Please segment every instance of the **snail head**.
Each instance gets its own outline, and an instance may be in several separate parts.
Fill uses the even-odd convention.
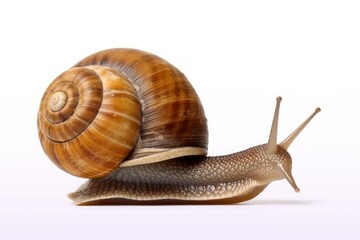
[[[290,184],[297,193],[301,190],[297,186],[291,172],[292,166],[292,162],[291,157],[287,150],[291,144],[316,114],[322,110],[320,108],[316,108],[314,112],[296,129],[286,138],[282,142],[278,144],[277,139],[278,124],[280,104],[282,99],[281,97],[277,97],[277,102],[274,115],[273,121],[268,142],[265,146],[266,146],[265,153],[270,158],[272,162],[276,164],[276,175],[279,175],[281,179],[285,178]]]

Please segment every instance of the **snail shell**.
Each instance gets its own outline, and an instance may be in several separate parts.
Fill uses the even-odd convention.
[[[88,178],[96,178],[106,175],[120,166],[130,166],[156,162],[184,156],[200,155],[204,157],[207,153],[208,137],[207,122],[201,102],[194,89],[184,75],[176,68],[166,61],[159,57],[143,51],[132,49],[111,49],[96,53],[84,59],[55,79],[46,90],[42,99],[38,115],[38,130],[40,141],[45,152],[52,161],[60,168],[73,175]]]

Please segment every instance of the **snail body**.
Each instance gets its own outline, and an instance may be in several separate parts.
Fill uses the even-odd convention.
[[[278,97],[272,126],[268,143],[229,155],[214,157],[207,156],[208,135],[207,122],[201,102],[191,84],[179,70],[164,60],[152,54],[133,49],[109,49],[89,56],[61,75],[49,86],[42,99],[38,116],[38,128],[40,140],[47,155],[57,166],[73,175],[90,179],[69,196],[76,204],[127,203],[232,203],[246,201],[258,195],[267,185],[276,180],[287,179],[296,191],[300,191],[291,175],[292,161],[287,149],[300,132],[320,110],[319,108],[282,142],[277,145],[277,127],[281,98]]]
[[[283,179],[282,173],[277,170],[278,166],[271,163],[264,153],[265,145],[261,145],[241,152],[223,156],[215,157],[186,157],[169,160],[151,164],[121,168],[107,176],[103,178],[89,180],[74,193],[69,194],[69,197],[79,204],[89,204],[98,202],[107,203],[136,203],[140,204],[149,203],[193,203],[233,203],[240,202],[251,199],[257,195],[272,181]],[[283,149],[279,155],[280,161],[285,162],[289,156]],[[255,156],[258,161],[251,161]]]

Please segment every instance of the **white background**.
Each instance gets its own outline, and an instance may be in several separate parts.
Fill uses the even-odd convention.
[[[360,239],[360,213],[359,104],[360,100],[358,83],[360,76],[360,3],[356,1],[226,1],[161,1],[157,0],[107,1],[4,1],[0,1],[0,109],[0,239],[175,239]],[[100,50],[115,47],[139,48],[156,54],[166,59],[185,73],[201,97],[208,119],[210,136],[209,153],[213,155],[233,152],[266,142],[270,128],[276,96],[283,96],[279,132],[279,141],[285,137],[318,106],[323,109],[289,149],[293,159],[293,174],[302,191],[296,194],[286,181],[275,182],[256,198],[243,204],[223,206],[107,206],[77,207],[65,196],[85,180],[73,177],[57,169],[45,156],[38,141],[36,121],[38,108],[43,92],[55,77],[86,56]]]

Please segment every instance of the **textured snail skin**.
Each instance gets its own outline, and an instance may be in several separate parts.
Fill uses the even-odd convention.
[[[178,204],[225,204],[241,202],[254,198],[272,182],[276,180],[286,179],[296,192],[300,191],[296,184],[291,172],[292,166],[292,159],[287,150],[292,143],[316,114],[320,112],[320,108],[316,109],[304,122],[279,144],[277,144],[277,132],[281,97],[278,97],[268,143],[250,148],[243,151],[228,155],[216,157],[192,156],[170,159],[165,161],[129,167],[123,167],[102,178],[89,180],[75,192],[68,195],[77,205],[96,204],[165,204],[173,203]]]
[[[256,196],[272,181],[283,179],[284,177],[278,166],[281,165],[291,171],[291,158],[287,151],[279,147],[277,154],[269,155],[265,153],[266,145],[260,145],[247,150],[232,154],[218,157],[186,157],[150,164],[121,168],[106,177],[98,179],[90,179],[75,192],[68,195],[77,204],[104,204],[108,203],[125,204],[149,204],[178,203],[182,204],[191,203],[218,203],[222,204],[227,203],[234,203],[248,200]]]

